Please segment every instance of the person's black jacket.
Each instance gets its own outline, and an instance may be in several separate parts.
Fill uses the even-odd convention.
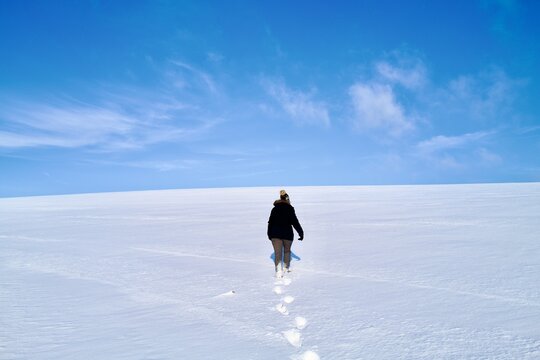
[[[268,223],[268,227],[267,234],[269,239],[274,238],[293,240],[294,236],[292,226],[296,230],[301,238],[303,238],[303,230],[297,218],[294,208],[285,200],[278,200],[274,202],[274,208],[272,209]]]

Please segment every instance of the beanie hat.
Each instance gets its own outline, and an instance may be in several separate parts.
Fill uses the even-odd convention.
[[[290,200],[289,201],[289,196],[285,190],[280,190],[280,199],[289,202]]]

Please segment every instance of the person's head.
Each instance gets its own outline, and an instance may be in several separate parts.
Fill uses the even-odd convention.
[[[280,199],[288,202],[290,201],[289,198],[289,196],[285,190],[281,190],[280,193]]]

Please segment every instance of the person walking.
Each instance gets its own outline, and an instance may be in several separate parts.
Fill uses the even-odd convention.
[[[271,240],[274,250],[274,257],[276,276],[281,277],[284,271],[289,273],[290,269],[291,253],[291,247],[294,239],[293,226],[299,236],[298,240],[302,241],[304,236],[304,232],[297,218],[294,207],[290,203],[289,196],[285,190],[280,190],[280,199],[274,202],[274,206],[269,217],[267,233],[269,240]],[[281,267],[282,259],[282,252],[283,256],[284,268]]]

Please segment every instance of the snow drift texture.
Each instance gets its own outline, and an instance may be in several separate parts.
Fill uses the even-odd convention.
[[[392,359],[539,359],[540,353],[540,183],[490,185],[287,188],[306,233],[305,242],[294,241],[293,272],[282,279],[274,279],[270,243],[266,238],[267,217],[280,188],[186,190],[0,199],[0,359]]]

